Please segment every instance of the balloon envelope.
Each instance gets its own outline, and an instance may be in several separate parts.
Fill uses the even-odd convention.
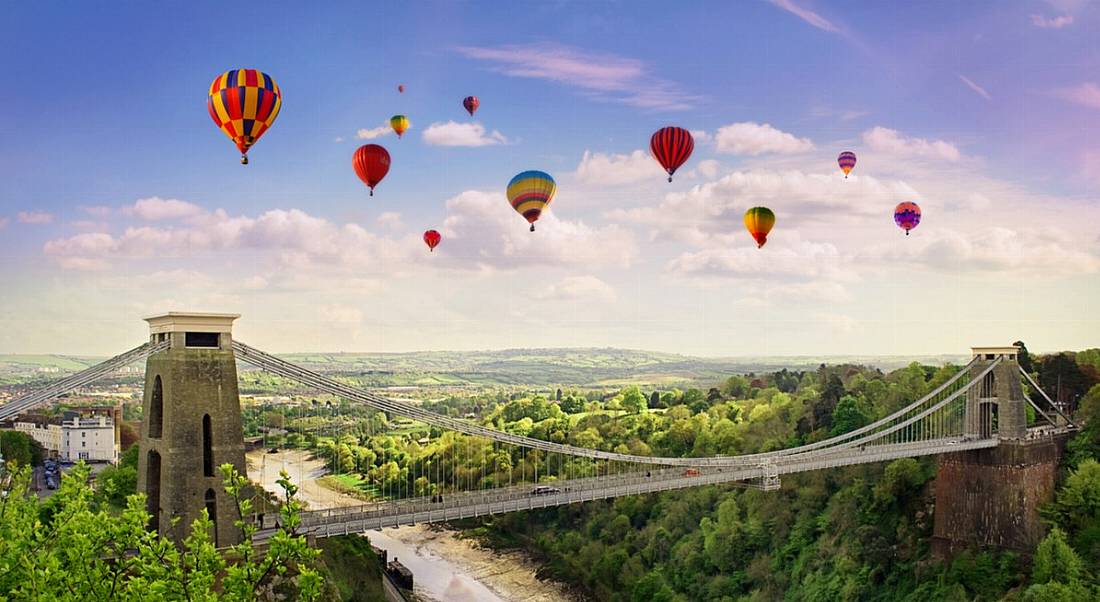
[[[531,232],[535,229],[534,222],[538,220],[544,210],[548,208],[556,192],[556,183],[550,175],[544,172],[535,170],[530,170],[519,173],[509,182],[506,192],[508,200],[514,210],[521,214],[531,225]]]
[[[403,93],[405,90],[405,85],[401,84],[399,86],[398,84],[398,89],[399,93]]]
[[[390,155],[382,146],[374,144],[368,144],[357,149],[353,156],[353,167],[359,178],[370,188],[372,197],[374,187],[383,179],[388,172],[390,165]]]
[[[462,104],[467,111],[472,116],[478,108],[480,104],[480,102],[478,98],[474,96],[469,96],[464,99]]]
[[[839,166],[844,173],[846,178],[855,166],[857,161],[855,153],[850,151],[845,151],[840,153],[837,160]]]
[[[921,220],[921,209],[915,202],[902,202],[897,205],[894,212],[894,217],[895,223],[909,235],[909,231],[918,226]]]
[[[679,167],[683,165],[693,152],[694,144],[692,135],[684,128],[670,126],[660,129],[651,136],[651,153],[669,175],[668,181],[672,182],[672,176]]]
[[[423,235],[423,240],[432,252],[442,239],[440,233],[433,229],[428,229]]]
[[[254,69],[234,69],[226,72],[216,78],[209,89],[208,110],[215,123],[234,143],[242,154],[241,162],[247,165],[247,151],[269,130],[281,110],[281,92],[271,76]]]
[[[391,127],[400,138],[404,132],[409,128],[409,119],[404,115],[395,115],[391,118],[390,123]]]
[[[767,235],[773,227],[775,223],[775,215],[771,210],[765,207],[752,207],[746,211],[744,218],[744,222],[747,229],[757,243],[759,248],[763,246],[767,241]]]

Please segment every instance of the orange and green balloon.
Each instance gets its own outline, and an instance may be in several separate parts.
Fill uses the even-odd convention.
[[[752,207],[745,212],[744,219],[744,223],[748,231],[757,243],[759,248],[764,246],[767,241],[767,236],[775,224],[775,215],[771,210],[765,207]]]
[[[391,127],[400,138],[404,132],[409,128],[409,119],[404,115],[395,115],[391,118],[390,123]]]

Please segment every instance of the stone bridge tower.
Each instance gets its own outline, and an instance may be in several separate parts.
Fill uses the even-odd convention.
[[[1066,435],[1050,433],[1040,436],[1029,436],[1024,395],[1016,347],[974,347],[973,352],[975,363],[970,369],[971,379],[976,378],[1000,357],[1000,364],[968,390],[966,399],[965,434],[967,438],[999,438],[996,447],[943,454],[939,458],[935,489],[936,500],[932,546],[935,554],[943,559],[967,548],[987,548],[1009,550],[1031,555],[1046,532],[1037,509],[1053,497],[1057,468],[1063,452]]]
[[[219,466],[228,462],[245,474],[244,448],[235,358],[232,348],[231,327],[238,314],[225,314],[172,312],[148,318],[152,342],[170,341],[170,347],[147,359],[138,474],[138,490],[146,494],[153,528],[178,541],[186,537],[192,523],[205,507],[214,523],[213,537],[219,546],[236,544],[240,536],[233,522],[238,518],[235,506],[224,491]]]

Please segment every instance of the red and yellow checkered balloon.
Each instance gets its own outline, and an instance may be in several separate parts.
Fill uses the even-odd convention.
[[[236,145],[242,154],[241,159],[242,164],[248,164],[247,152],[271,126],[281,110],[281,92],[271,76],[256,69],[237,69],[225,72],[214,80],[209,91],[208,108],[213,121]]]

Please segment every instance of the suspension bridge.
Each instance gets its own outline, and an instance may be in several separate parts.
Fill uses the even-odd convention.
[[[237,361],[293,381],[318,393],[325,393],[384,412],[391,419],[404,416],[445,432],[459,433],[490,444],[494,460],[483,466],[496,477],[487,482],[457,470],[452,459],[414,467],[405,483],[374,501],[351,507],[306,510],[302,516],[302,530],[319,538],[410,524],[445,521],[713,484],[726,484],[770,490],[780,489],[783,475],[905,458],[1049,443],[1076,427],[1018,364],[1016,347],[974,348],[971,361],[934,390],[885,417],[849,432],[790,449],[734,456],[694,457],[655,457],[592,449],[518,435],[430,411],[412,402],[391,399],[294,364],[231,338],[234,314],[172,313],[150,318],[150,342],[0,406],[0,422],[39,407],[133,363],[147,361],[139,487],[147,496],[154,529],[171,517],[194,518],[205,507],[215,522],[215,533],[229,534],[233,519],[213,467],[228,461],[243,471],[243,439],[236,379]],[[277,531],[276,515],[256,515],[261,542]],[[434,493],[414,496],[416,478],[428,477]],[[233,539],[227,534],[217,540],[223,545]],[[1028,420],[1028,405],[1035,419]]]

